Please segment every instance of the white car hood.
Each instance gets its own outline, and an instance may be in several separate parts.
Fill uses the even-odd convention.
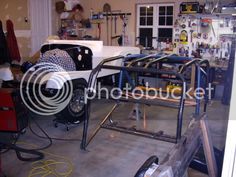
[[[90,48],[93,54],[93,58],[92,60],[93,64],[93,68],[94,68],[103,60],[107,58],[118,56],[126,56],[130,54],[138,54],[140,53],[140,49],[136,47],[130,47],[126,46],[122,47],[118,46],[103,46],[103,42],[101,41],[95,41],[75,40],[49,40],[49,41],[42,45],[49,44],[64,44],[81,45]],[[91,72],[91,70],[86,70],[88,71],[76,71],[66,72],[70,75],[70,80],[78,79],[82,78],[88,81],[89,76]],[[101,77],[114,74],[120,72],[116,70],[112,70],[104,69],[99,73],[98,77]],[[122,59],[114,61],[107,63],[107,64],[111,65],[120,66],[122,63]],[[56,88],[58,89],[51,81],[47,82],[47,87],[50,88]],[[60,73],[55,73],[51,76],[56,78],[56,75],[63,75],[63,73],[58,72]]]

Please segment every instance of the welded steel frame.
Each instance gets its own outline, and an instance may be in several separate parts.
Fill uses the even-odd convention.
[[[177,120],[176,135],[174,136],[165,134],[161,131],[155,133],[141,130],[133,129],[129,129],[125,127],[118,126],[109,118],[112,114],[119,106],[120,98],[117,102],[112,108],[109,113],[105,116],[97,127],[92,134],[88,140],[89,113],[89,101],[85,105],[85,118],[83,128],[83,133],[81,145],[81,149],[85,150],[88,144],[89,144],[99,131],[102,128],[108,129],[124,133],[127,133],[132,135],[136,135],[149,138],[163,141],[173,143],[177,143],[181,139],[182,131],[182,127],[183,115],[185,102],[186,86],[187,88],[186,82],[182,73],[188,67],[195,65],[198,71],[197,78],[197,87],[200,86],[201,77],[201,73],[203,73],[208,83],[209,81],[208,77],[209,69],[209,62],[206,60],[195,59],[188,62],[184,64],[179,72],[159,70],[151,68],[143,67],[132,66],[140,61],[144,61],[151,58],[155,57],[155,55],[150,55],[140,58],[138,58],[131,62],[131,64],[127,66],[115,66],[107,64],[108,63],[117,60],[125,60],[125,57],[121,56],[113,57],[105,59],[91,72],[88,82],[88,86],[89,90],[87,94],[93,94],[89,88],[95,88],[96,83],[99,72],[103,69],[119,70],[121,73],[125,71],[126,72],[138,72],[156,74],[164,74],[173,75],[177,77],[182,83],[181,97],[179,102]],[[195,110],[196,115],[200,115],[200,100],[196,100],[196,112]],[[163,60],[161,59],[166,59],[169,55],[160,59],[156,58],[152,63],[159,62]],[[207,71],[205,72],[201,66],[206,64]],[[205,103],[204,110],[205,112],[207,102],[207,98],[205,95]],[[158,104],[156,105],[175,107],[170,104],[166,105]],[[151,104],[146,99],[142,104]],[[108,120],[110,121],[110,125],[104,123]]]

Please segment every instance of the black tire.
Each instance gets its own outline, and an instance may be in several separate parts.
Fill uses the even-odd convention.
[[[79,124],[80,123],[84,120],[85,116],[85,90],[87,86],[87,84],[86,80],[82,79],[78,79],[80,80],[74,80],[73,83],[73,94],[71,99],[69,103],[61,112],[56,115],[57,119],[56,121],[58,122],[65,123]]]

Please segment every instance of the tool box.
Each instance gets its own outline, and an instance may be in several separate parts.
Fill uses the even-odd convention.
[[[16,89],[8,88],[1,88],[0,91],[0,132],[19,132],[23,130],[28,124],[28,111],[26,107],[24,105],[21,99],[20,94],[20,90]]]

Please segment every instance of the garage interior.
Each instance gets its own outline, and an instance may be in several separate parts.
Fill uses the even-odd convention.
[[[234,69],[236,38],[236,4],[234,0],[178,1],[164,0],[63,0],[2,0],[0,6],[0,177],[47,177],[51,176],[119,177],[203,177],[234,176],[234,165],[236,143],[234,138],[235,123],[234,119],[235,87]]]

